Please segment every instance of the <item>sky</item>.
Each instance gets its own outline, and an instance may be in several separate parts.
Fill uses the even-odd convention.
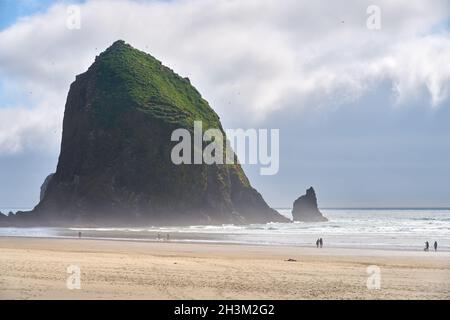
[[[139,49],[150,53],[182,76],[186,75],[219,115],[225,128],[259,128],[280,130],[280,171],[274,176],[261,176],[257,165],[245,165],[244,169],[253,185],[272,207],[287,207],[310,186],[315,187],[321,207],[450,207],[450,40],[450,0],[422,0],[376,1],[380,12],[379,29],[369,28],[367,9],[374,1],[349,0],[343,1],[269,0],[188,0],[154,1],[121,0],[103,1],[0,0],[0,208],[32,207],[38,203],[40,185],[48,174],[55,171],[59,152],[65,99],[75,76],[85,71],[98,55],[116,40],[122,39]],[[67,22],[73,18],[73,5],[79,6],[80,28],[69,28]]]

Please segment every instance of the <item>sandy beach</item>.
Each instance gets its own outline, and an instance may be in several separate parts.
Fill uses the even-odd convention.
[[[434,252],[343,249],[267,246],[259,246],[127,241],[2,237],[0,241],[0,299],[450,299],[450,252]],[[72,265],[80,266],[81,274],[81,289],[68,289],[66,283],[68,277],[67,268]],[[380,289],[367,289],[367,266],[375,265],[380,268]]]

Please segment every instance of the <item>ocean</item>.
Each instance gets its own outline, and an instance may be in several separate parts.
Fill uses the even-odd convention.
[[[231,225],[209,226],[161,227],[150,226],[134,228],[0,228],[0,236],[51,237],[78,237],[78,232],[82,232],[83,238],[97,238],[121,240],[150,241],[164,241],[168,233],[170,237],[170,241],[206,243],[224,243],[268,245],[314,246],[318,237],[323,238],[325,247],[362,248],[370,248],[400,250],[423,250],[425,240],[432,246],[434,241],[438,241],[438,251],[450,251],[450,209],[322,209],[323,214],[328,218],[329,222],[313,223],[278,223],[256,224],[243,226]],[[283,215],[291,218],[290,209],[276,209]],[[9,209],[0,209],[3,212],[9,212]]]

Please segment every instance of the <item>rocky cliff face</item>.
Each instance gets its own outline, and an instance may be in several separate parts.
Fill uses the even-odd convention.
[[[179,76],[151,56],[135,49],[122,41],[118,41],[97,57],[93,65],[84,73],[76,77],[76,81],[71,85],[65,108],[61,151],[56,172],[45,186],[45,191],[39,205],[30,213],[20,215],[19,219],[33,219],[43,224],[64,225],[71,224],[84,225],[127,224],[209,224],[232,223],[263,223],[271,221],[287,221],[279,213],[269,207],[258,192],[252,188],[240,165],[173,164],[170,155],[175,142],[171,142],[171,135],[174,129],[183,128],[193,131],[193,121],[202,121],[204,129],[215,128],[223,131],[219,118],[188,80]]]
[[[41,187],[40,192],[40,201],[42,201],[45,195],[49,184],[51,180],[54,175],[55,174],[51,174],[47,176],[44,182]]]
[[[313,222],[328,221],[328,219],[324,217],[320,211],[319,212],[316,194],[314,189],[311,186],[306,192],[306,194],[300,197],[294,202],[293,207],[292,213],[294,221]]]

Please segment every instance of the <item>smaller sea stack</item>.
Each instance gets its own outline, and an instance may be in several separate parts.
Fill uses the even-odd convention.
[[[293,219],[294,221],[311,222],[321,222],[328,221],[328,219],[322,215],[318,208],[317,197],[314,188],[310,187],[306,192],[306,194],[301,196],[294,202],[292,211]]]

